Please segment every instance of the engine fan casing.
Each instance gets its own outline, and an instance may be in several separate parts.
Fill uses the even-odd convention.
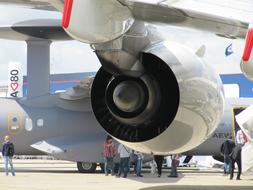
[[[213,69],[192,51],[183,45],[176,43],[164,41],[150,46],[142,51],[140,60],[145,70],[145,74],[137,78],[122,76],[118,75],[114,76],[101,68],[97,74],[93,83],[91,95],[94,114],[101,125],[107,132],[122,143],[133,149],[146,153],[161,154],[161,155],[178,153],[187,151],[197,146],[205,140],[216,128],[223,113],[224,103],[222,84],[220,79]],[[131,97],[127,90],[133,83],[135,87],[131,90],[136,98]]]

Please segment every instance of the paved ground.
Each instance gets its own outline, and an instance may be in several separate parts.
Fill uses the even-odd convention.
[[[113,176],[103,176],[105,175],[100,173],[92,174],[79,174],[76,169],[76,164],[74,163],[62,161],[22,160],[15,161],[16,175],[15,177],[10,176],[6,177],[3,172],[3,163],[0,159],[0,190],[85,190],[153,190],[199,190],[197,189],[210,190],[212,189],[217,190],[253,190],[253,176],[242,176],[242,180],[239,181],[235,180],[229,180],[227,176],[223,176],[220,169],[214,169],[210,170],[184,169],[180,170],[180,178],[169,178],[165,176],[168,175],[168,171],[165,171],[163,176],[159,178],[151,174],[146,170],[143,178],[138,178],[130,174],[127,179],[121,178],[116,178]]]

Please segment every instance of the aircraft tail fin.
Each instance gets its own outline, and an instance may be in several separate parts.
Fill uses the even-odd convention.
[[[186,157],[183,162],[184,164],[188,164],[192,158],[194,156],[186,156]]]

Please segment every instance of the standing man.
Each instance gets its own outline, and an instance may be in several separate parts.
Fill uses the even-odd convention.
[[[134,151],[134,153],[136,156],[135,162],[136,170],[136,176],[140,177],[144,177],[143,176],[141,173],[142,169],[142,165],[143,155],[142,153],[138,151]]]
[[[224,157],[224,174],[230,174],[231,170],[231,164],[232,162],[230,156],[229,156],[235,146],[235,144],[232,140],[232,136],[228,136],[230,137],[222,144],[220,149],[222,154]]]
[[[131,149],[130,149],[122,144],[119,144],[118,148],[118,152],[120,156],[120,166],[117,177],[120,177],[122,172],[123,172],[123,177],[126,178],[127,176],[128,171],[129,173],[129,164]]]
[[[235,179],[240,180],[241,170],[241,149],[243,145],[241,144],[237,144],[233,149],[230,155],[232,163],[231,164],[230,180],[232,180],[234,175],[235,162],[237,164],[238,168],[237,178]]]
[[[2,154],[4,158],[5,164],[5,173],[7,177],[8,175],[8,163],[10,163],[11,168],[12,176],[16,176],[15,175],[12,159],[14,154],[14,147],[13,143],[10,142],[10,138],[9,136],[5,136],[3,145],[2,150]]]
[[[176,154],[171,156],[172,160],[171,171],[170,175],[167,177],[178,177],[177,168],[179,166],[181,154]]]
[[[114,175],[114,158],[116,154],[116,150],[114,145],[112,137],[108,135],[105,142],[104,141],[103,148],[103,153],[105,160],[105,165],[104,169],[105,171],[105,175],[108,176],[108,173],[111,172],[111,175]]]
[[[162,165],[164,160],[164,156],[162,155],[154,155],[154,159],[156,163],[158,172],[158,176],[156,177],[161,177],[162,173]]]
[[[236,136],[236,145],[233,149],[230,155],[231,161],[232,162],[231,165],[230,180],[232,180],[234,175],[234,173],[235,163],[236,163],[238,167],[237,180],[240,180],[241,170],[242,169],[241,162],[241,150],[245,143],[247,143],[247,138],[243,131],[241,129],[237,131]]]

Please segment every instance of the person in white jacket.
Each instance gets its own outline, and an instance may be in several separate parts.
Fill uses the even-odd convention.
[[[128,171],[129,173],[129,164],[131,149],[127,147],[122,144],[119,144],[118,148],[118,152],[120,156],[120,167],[118,172],[117,177],[120,177],[121,175],[121,173],[123,173],[123,177],[126,178],[127,176]]]
[[[241,129],[237,131],[236,136],[236,144],[240,144],[243,145],[247,142],[247,138],[243,131]]]

